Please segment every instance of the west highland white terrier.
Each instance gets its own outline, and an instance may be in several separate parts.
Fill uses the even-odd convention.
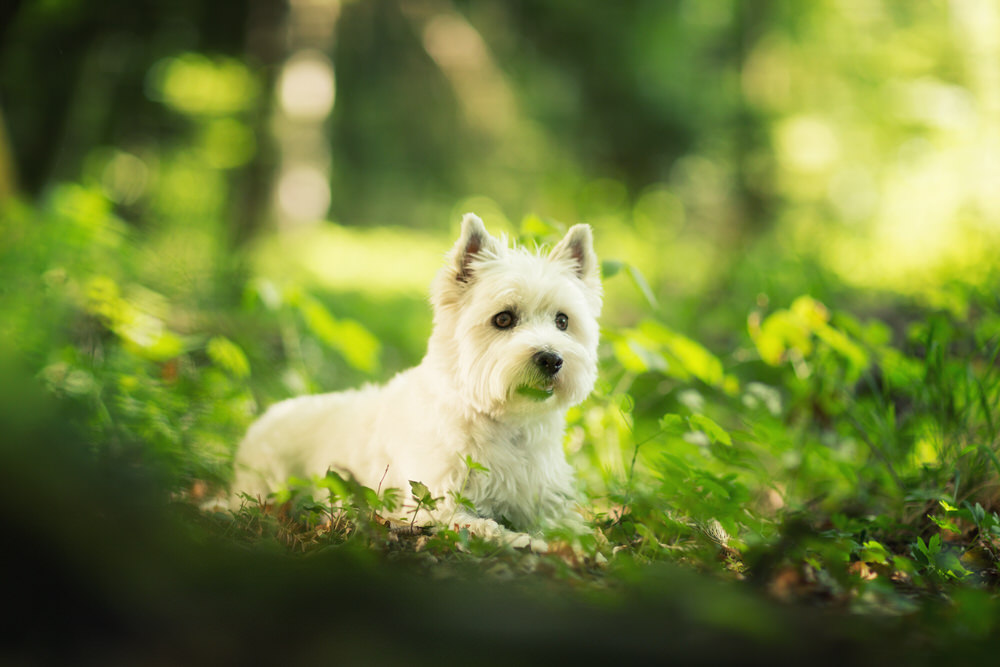
[[[598,317],[603,303],[599,272],[589,225],[576,224],[547,255],[532,253],[489,235],[479,217],[469,213],[463,219],[460,236],[430,288],[435,321],[425,357],[419,365],[398,374],[384,386],[294,398],[276,404],[251,426],[237,453],[231,506],[240,506],[240,491],[263,498],[293,476],[302,479],[325,475],[328,469],[351,472],[358,481],[373,489],[400,488],[404,502],[391,518],[468,529],[475,534],[527,547],[527,534],[507,531],[498,521],[527,533],[562,525],[580,525],[574,502],[573,472],[562,451],[566,409],[581,402],[592,390],[597,373]],[[433,511],[423,508],[414,516],[411,481],[423,483],[434,497],[442,498]],[[456,502],[451,491],[471,500],[476,512]],[[470,474],[466,456],[489,469]]]

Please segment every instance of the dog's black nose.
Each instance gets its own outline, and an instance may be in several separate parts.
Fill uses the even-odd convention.
[[[563,358],[554,352],[544,351],[536,353],[533,357],[534,362],[544,374],[550,377],[555,375],[561,368],[563,364]]]

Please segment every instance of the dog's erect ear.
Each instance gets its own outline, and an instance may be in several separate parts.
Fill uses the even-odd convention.
[[[460,236],[449,256],[449,262],[455,271],[455,281],[466,283],[470,281],[472,277],[471,265],[476,256],[481,256],[487,254],[496,254],[500,243],[487,232],[481,219],[473,213],[466,213],[463,219]]]
[[[549,255],[549,260],[563,262],[569,265],[573,270],[586,284],[591,285],[599,282],[598,262],[593,247],[592,233],[589,224],[577,224],[570,228],[566,235],[555,247]]]

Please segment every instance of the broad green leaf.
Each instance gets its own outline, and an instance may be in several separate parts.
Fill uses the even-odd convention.
[[[250,367],[249,362],[244,352],[237,344],[222,336],[214,336],[207,344],[206,351],[210,359],[217,365],[237,378],[244,378],[250,375]]]
[[[349,483],[342,476],[330,468],[324,476],[316,481],[317,486],[327,489],[333,498],[347,498],[349,495]]]
[[[382,488],[381,506],[385,508],[389,512],[394,512],[399,507],[401,491],[394,487]]]
[[[960,579],[972,573],[961,562],[958,555],[950,551],[939,553],[934,562],[938,568],[954,578]]]
[[[802,320],[792,315],[791,311],[779,310],[767,317],[760,326],[759,330],[755,332],[751,330],[752,337],[762,359],[770,365],[777,365],[781,363],[787,350],[794,349],[800,352],[804,357],[808,357],[812,352],[813,347],[810,337],[811,331]]]
[[[277,311],[285,302],[285,296],[275,283],[269,280],[263,278],[259,278],[250,282],[247,286],[243,298],[244,306],[249,308],[253,303],[254,299],[259,299],[266,309],[272,311]]]
[[[137,356],[156,361],[166,361],[183,353],[188,346],[182,338],[167,328],[161,319],[150,314],[121,296],[121,291],[117,283],[110,278],[101,276],[90,279],[85,290],[87,311],[101,319],[107,328],[120,338],[128,350]]]
[[[353,320],[345,319],[340,321],[336,348],[351,366],[367,373],[374,373],[378,368],[381,345],[378,339],[359,323]]]
[[[678,436],[682,435],[688,431],[687,425],[685,421],[681,416],[674,414],[667,414],[660,419],[659,424],[660,428],[665,435],[672,436]]]
[[[639,331],[651,340],[662,346],[662,351],[669,361],[669,367],[675,371],[678,366],[707,384],[722,388],[724,379],[724,370],[721,361],[702,345],[658,322],[646,319],[640,326]]]
[[[976,502],[974,506],[970,504],[967,500],[964,504],[968,507],[973,519],[977,526],[981,524],[985,518],[986,514],[985,510],[979,502]]]
[[[427,486],[420,482],[409,479],[413,499],[420,505],[429,509],[435,509],[436,505],[437,499],[433,498],[431,493]]]
[[[641,373],[656,370],[665,371],[668,365],[661,355],[647,348],[634,332],[625,332],[624,336],[613,339],[612,346],[616,359],[625,369],[633,373]]]
[[[829,312],[825,305],[808,295],[803,295],[794,300],[789,310],[809,328],[814,330],[828,322],[830,317]]]
[[[624,262],[617,260],[604,260],[601,264],[601,271],[602,279],[608,279],[619,273],[625,265]]]
[[[355,321],[347,319],[337,320],[318,300],[304,296],[299,300],[298,307],[308,329],[325,344],[340,353],[347,363],[359,370],[369,373],[374,372],[378,366],[378,357],[380,350],[380,343],[368,330]]]
[[[704,433],[714,442],[718,442],[727,445],[732,445],[732,440],[730,434],[713,420],[701,414],[697,414],[689,417],[689,422],[693,429],[698,430]]]
[[[873,540],[869,540],[864,543],[860,551],[859,556],[862,561],[870,563],[887,564],[891,555],[887,549],[880,543]]]
[[[185,350],[184,341],[174,333],[167,331],[163,331],[151,339],[143,337],[138,340],[126,340],[138,355],[154,361],[166,361],[182,354]]]
[[[706,475],[699,476],[698,482],[707,492],[712,493],[718,497],[725,500],[730,500],[731,498],[730,490],[718,481]]]
[[[848,361],[856,374],[869,366],[869,358],[864,349],[848,338],[845,334],[825,324],[815,330],[815,335]]]

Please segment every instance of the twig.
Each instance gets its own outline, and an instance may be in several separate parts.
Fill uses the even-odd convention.
[[[389,465],[387,463],[387,465],[376,490],[376,495],[380,494],[381,487],[387,474],[389,469]]]

